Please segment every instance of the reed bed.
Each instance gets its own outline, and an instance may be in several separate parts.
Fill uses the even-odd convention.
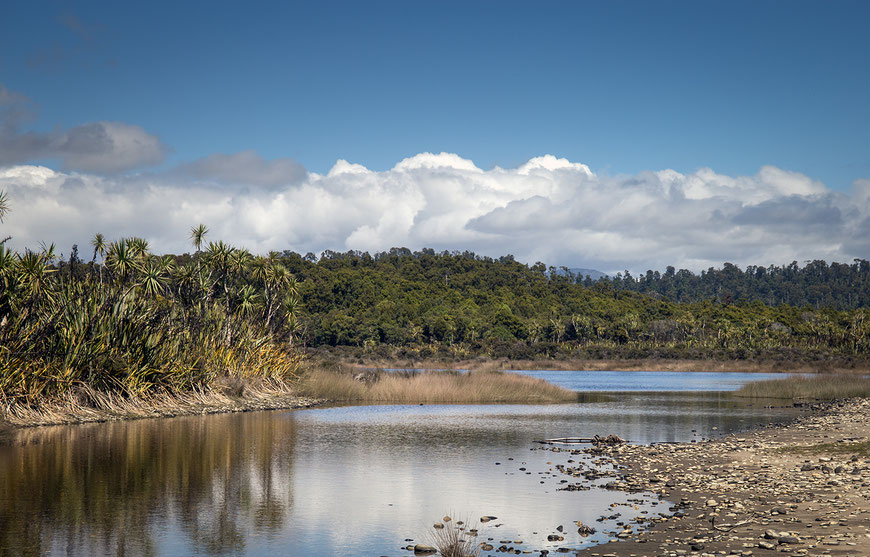
[[[748,383],[736,392],[735,396],[753,398],[804,399],[821,400],[831,400],[856,397],[870,397],[870,380],[867,376],[851,375],[818,375],[811,377],[805,377],[799,376]]]
[[[313,369],[305,374],[300,384],[300,393],[310,397],[321,398],[337,401],[414,403],[542,403],[573,402],[578,400],[578,393],[554,385],[543,380],[522,375],[495,371],[472,372],[462,373],[447,371],[428,371],[412,374],[381,372],[355,375],[344,371]]]
[[[109,391],[98,391],[87,385],[36,405],[7,404],[0,407],[0,422],[15,426],[51,425],[190,415],[302,407],[314,405],[320,401],[298,396],[294,383],[275,379],[257,379],[241,380],[227,377],[215,381],[209,385],[182,392],[172,392],[165,390],[138,395],[123,394]]]

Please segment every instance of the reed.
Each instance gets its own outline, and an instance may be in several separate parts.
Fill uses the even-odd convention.
[[[433,544],[441,557],[476,557],[480,555],[482,549],[480,544],[476,540],[476,530],[467,530],[461,526],[461,521],[455,524],[443,523],[441,528],[434,528],[430,535],[433,541]]]
[[[543,380],[522,375],[497,371],[470,372],[464,373],[445,371],[427,371],[414,374],[403,374],[383,372],[355,375],[349,372],[316,368],[305,373],[299,387],[302,394],[312,397],[341,401],[412,403],[544,403],[573,402],[578,400],[578,393],[554,385]]]
[[[736,392],[734,396],[753,398],[802,399],[821,400],[831,400],[855,397],[870,397],[870,377],[854,375],[818,375],[810,377],[798,376],[748,383]]]
[[[275,379],[241,379],[224,377],[214,381],[208,385],[181,392],[155,391],[139,395],[132,395],[109,391],[99,391],[85,385],[48,400],[33,405],[9,404],[0,407],[0,422],[14,426],[50,425],[192,415],[299,407],[313,405],[319,401],[298,397],[294,383]]]

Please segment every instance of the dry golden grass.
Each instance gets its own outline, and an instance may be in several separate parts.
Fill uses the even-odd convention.
[[[351,373],[313,368],[304,376],[300,386],[301,393],[307,396],[339,401],[414,403],[549,403],[578,401],[578,393],[554,385],[543,380],[517,374],[494,371],[479,371],[464,373],[427,371],[415,374],[379,373],[367,373],[361,380],[355,379]]]
[[[429,534],[433,544],[441,557],[476,557],[480,555],[482,549],[481,544],[477,542],[478,528],[468,528],[466,523],[462,521],[452,523],[446,515],[446,521],[438,523]]]
[[[781,379],[753,382],[745,385],[735,393],[736,396],[758,398],[812,399],[817,400],[830,400],[854,397],[870,397],[870,379],[865,376],[851,375],[826,375],[807,377],[789,377]]]
[[[242,380],[235,378],[217,379],[210,388],[195,388],[189,391],[174,393],[163,391],[151,394],[125,397],[115,393],[98,391],[88,386],[82,386],[52,401],[36,405],[0,404],[0,423],[16,426],[29,426],[95,422],[124,419],[133,419],[265,409],[288,408],[311,405],[317,402],[298,395],[294,385],[278,379]]]

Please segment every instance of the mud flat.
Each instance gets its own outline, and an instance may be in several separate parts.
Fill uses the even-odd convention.
[[[855,399],[820,406],[816,412],[786,425],[775,426],[699,443],[601,446],[583,450],[599,457],[602,462],[619,462],[617,476],[607,487],[632,492],[655,492],[673,505],[674,516],[652,517],[639,524],[625,524],[622,531],[611,534],[611,543],[591,547],[576,554],[603,557],[750,555],[870,555],[870,399]]]

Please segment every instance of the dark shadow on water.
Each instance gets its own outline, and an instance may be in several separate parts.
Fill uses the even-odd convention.
[[[289,479],[295,435],[295,422],[265,413],[254,413],[25,429],[5,434],[0,450],[0,555],[159,555],[154,536],[170,522],[181,523],[191,545],[199,552],[213,556],[243,551],[249,529],[264,533],[277,530],[283,523],[293,502]]]

